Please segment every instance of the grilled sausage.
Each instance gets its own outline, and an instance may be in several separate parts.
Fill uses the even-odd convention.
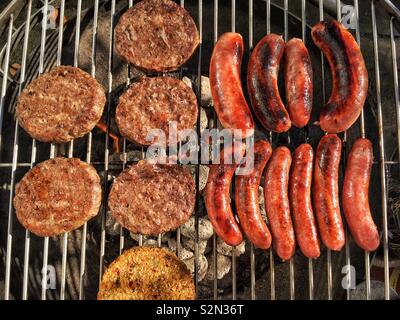
[[[344,131],[351,127],[359,116],[367,95],[368,85],[368,74],[362,54],[357,43],[349,31],[342,24],[334,20],[329,22],[319,22],[313,27],[311,32],[313,41],[322,51],[328,60],[333,78],[333,83],[331,96],[321,111],[319,122],[322,130],[332,133],[336,133]]]
[[[271,158],[268,163],[264,178],[264,190],[265,206],[272,233],[273,241],[273,246],[279,257],[284,260],[290,259],[293,255],[295,251],[295,236],[291,216],[288,195],[288,190],[289,172],[291,164],[291,153],[289,149],[285,147],[279,147],[274,150]]]
[[[211,164],[205,193],[206,207],[209,218],[218,236],[229,245],[234,246],[239,245],[243,240],[243,236],[238,224],[236,221],[231,208],[230,189],[232,178],[238,166],[233,160],[231,164],[224,164],[228,161],[223,160],[230,156],[235,152],[239,152],[243,156],[245,148],[243,144],[241,144],[239,149],[237,147],[225,147],[220,154],[220,164]]]
[[[219,120],[224,128],[231,129],[238,129],[242,130],[242,137],[252,136],[254,131],[254,123],[250,109],[245,99],[242,88],[240,77],[241,64],[244,50],[243,39],[241,35],[237,33],[228,32],[220,36],[220,37],[214,48],[210,63],[210,71],[209,69],[211,91],[215,109]]]
[[[293,160],[290,174],[289,195],[292,216],[294,224],[296,239],[303,254],[309,258],[317,258],[320,254],[320,248],[315,219],[312,207],[311,195],[311,191],[313,168],[313,161],[314,155],[312,147],[308,144],[303,144],[297,147],[293,155]]]
[[[313,75],[310,57],[307,49],[302,40],[297,38],[294,38],[286,43],[285,56],[285,67],[284,71],[285,77],[286,104],[292,124],[297,127],[300,128],[304,127],[309,121],[311,114],[313,99]]]
[[[353,145],[349,155],[345,173],[342,197],[344,214],[351,233],[358,246],[365,250],[370,251],[376,250],[379,245],[379,236],[377,228],[372,218],[369,205],[368,192],[373,159],[372,143],[367,139],[357,139]]]
[[[291,122],[289,116],[281,99],[278,88],[278,77],[279,65],[285,49],[285,44],[282,36],[274,34],[268,34],[257,44],[252,53],[249,61],[247,75],[247,81],[248,91],[252,107],[257,118],[266,130],[277,132],[283,132],[288,131],[291,126]]]
[[[272,153],[271,145],[265,140],[259,140],[254,145],[253,152],[249,155],[253,155],[254,167],[252,171],[245,175],[237,175],[235,181],[235,204],[241,227],[249,240],[257,247],[263,249],[267,249],[270,247],[272,239],[268,228],[260,212],[258,188],[260,184],[262,175],[264,168]]]
[[[316,154],[316,159],[314,171],[313,192],[314,208],[322,241],[326,247],[332,250],[340,251],[345,242],[344,232],[340,210],[338,190],[338,180],[339,168],[342,144],[338,136],[334,134],[326,134],[319,142]]]

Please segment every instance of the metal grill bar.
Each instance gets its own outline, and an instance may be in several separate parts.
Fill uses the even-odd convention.
[[[176,253],[179,258],[180,258],[181,252],[181,230],[179,226],[176,231]],[[179,69],[179,77],[181,81],[183,78],[183,69],[181,66]],[[184,0],[180,0],[180,5],[183,9],[185,5],[185,4]],[[181,142],[179,142],[179,150],[181,147]],[[130,4],[131,6],[131,3]]]
[[[30,232],[26,228],[25,235],[24,263],[23,286],[23,293],[22,297],[25,301],[28,297],[28,288],[29,266],[30,242]],[[32,0],[30,0],[28,7],[25,33],[24,42],[24,51],[22,64],[21,71],[21,80],[25,82],[25,72],[27,52],[29,35],[30,26],[31,18],[31,14]],[[31,169],[36,161],[36,140],[34,139],[32,140],[31,155],[30,167]],[[18,120],[16,120],[15,128],[14,151],[18,157],[17,152],[18,154],[17,142],[18,144]],[[22,87],[22,83],[19,89],[19,93],[21,93]],[[40,37],[43,38],[43,33]],[[10,187],[13,189],[13,186]]]
[[[181,254],[181,230],[179,226],[176,231],[176,253],[179,258]],[[179,72],[179,77],[181,81],[183,77],[183,69],[184,68],[180,67]],[[180,0],[180,5],[183,9],[185,5],[185,4],[184,0]],[[181,142],[179,142],[179,148],[181,148]]]
[[[65,290],[66,272],[67,254],[68,236],[67,232],[62,235],[62,263],[61,280],[60,297],[61,301],[65,299]],[[61,63],[61,56],[63,37],[63,24],[64,16],[60,14],[59,37],[58,46],[59,52],[58,50],[57,62]],[[69,156],[72,157],[73,146],[72,141],[69,146]],[[77,22],[78,24],[78,14],[80,17],[80,7],[78,4]],[[62,1],[61,6],[63,12],[65,5],[65,1]],[[75,42],[75,55],[78,50],[77,46],[79,47],[79,41],[78,46]],[[74,63],[77,67],[77,56],[74,56]],[[77,30],[76,37],[80,36],[79,35],[79,30]]]
[[[103,204],[103,208],[101,214],[101,234],[100,251],[99,274],[99,286],[104,270],[105,241],[105,226],[107,210],[106,196],[108,192],[108,180],[109,144],[110,118],[111,113],[112,95],[113,76],[112,72],[113,64],[113,51],[114,37],[115,15],[115,0],[111,0],[110,21],[109,44],[108,69],[108,98],[106,116],[106,132],[105,139],[104,162],[103,191],[104,191]]]
[[[275,300],[276,299],[275,280],[275,268],[274,255],[272,247],[269,250],[269,254],[270,274],[270,292],[271,300]],[[267,34],[271,33],[271,21],[270,23],[271,17],[271,2],[272,1],[268,0],[266,2],[266,24]],[[269,139],[272,146],[272,132],[269,132]]]
[[[237,295],[237,288],[236,267],[236,248],[234,245],[232,248],[232,299],[235,300]],[[235,33],[236,19],[236,0],[231,0],[231,31]],[[215,273],[217,273],[216,270]]]
[[[371,0],[371,9],[372,25],[373,37],[374,57],[375,71],[376,99],[378,111],[378,125],[379,143],[380,165],[381,187],[382,215],[383,237],[384,265],[384,281],[385,287],[384,292],[386,300],[389,300],[390,296],[389,275],[389,265],[388,242],[388,231],[387,208],[387,199],[386,180],[385,153],[384,144],[383,121],[382,111],[381,94],[380,74],[379,59],[379,53],[377,31],[377,27],[375,9],[375,0]]]
[[[68,239],[68,232],[63,234],[62,243],[62,249],[63,247],[62,256],[62,265],[61,286],[60,299],[63,300],[65,299],[65,292],[66,270],[67,257]],[[78,67],[79,63],[79,48],[80,34],[81,14],[82,4],[81,0],[77,0],[77,8],[76,25],[75,36],[74,59],[74,67]],[[73,157],[74,140],[71,140],[69,144],[68,157],[71,158]],[[59,35],[61,35],[60,41],[62,46],[63,25],[59,25]],[[60,17],[60,21],[63,20],[64,17]]]
[[[200,196],[199,187],[200,180],[199,179],[199,166],[197,165],[195,169],[196,196],[195,224],[194,264],[195,280],[195,287],[196,299],[199,295],[199,277],[198,273],[199,263],[199,205],[201,200]],[[198,54],[197,69],[197,79],[196,92],[198,105],[201,105],[201,78],[202,72],[201,68],[202,58],[203,27],[203,0],[198,0],[198,4],[199,42]],[[199,111],[197,119],[197,136],[200,137],[200,119],[201,115]],[[201,145],[199,142],[197,149],[197,155],[201,155]]]
[[[47,286],[47,282],[48,262],[48,257],[49,241],[49,237],[45,237],[44,239],[43,250],[43,256],[42,277],[42,291],[41,298],[42,300],[46,300]],[[55,146],[52,142],[50,149],[50,158],[54,158],[55,156]],[[47,13],[47,2],[45,6],[46,11]],[[47,18],[46,16],[46,20],[47,22]]]
[[[39,75],[43,73],[44,63],[45,46],[46,38],[47,13],[48,5],[48,0],[46,0],[43,7],[42,29],[41,40],[40,50],[39,63]],[[42,278],[42,285],[41,299],[46,301],[46,291],[48,264],[48,255],[49,237],[45,237],[43,247],[43,255]],[[51,145],[50,157],[54,156],[54,144]]]
[[[82,300],[84,297],[84,285],[86,270],[86,248],[87,226],[87,222],[85,222],[82,229],[81,257],[80,258],[79,284],[79,300]],[[91,63],[91,76],[95,79],[96,71],[96,59],[97,37],[98,9],[99,9],[99,0],[95,0],[94,3],[93,29],[92,38]],[[89,165],[91,162],[92,140],[92,134],[91,131],[88,135],[86,157],[86,161]],[[63,15],[60,16],[63,17]]]
[[[380,78],[378,36],[375,8],[375,1],[371,1],[372,26],[373,36],[377,106],[378,110],[379,160],[374,162],[380,170],[382,210],[385,298],[389,300],[389,267],[386,174],[386,165],[399,165],[399,160],[385,160],[384,138]],[[18,137],[19,127],[16,119],[15,124],[12,163],[1,163],[0,167],[11,167],[10,190],[8,208],[7,247],[5,269],[5,299],[9,299],[10,289],[10,277],[12,268],[13,214],[12,200],[14,193],[16,171],[18,167],[33,166],[36,161],[36,141],[32,140],[31,163],[18,163]],[[115,19],[115,0],[111,0],[111,5],[108,71],[108,101],[106,117],[107,128],[104,158],[104,162],[97,162],[93,164],[104,165],[104,190],[108,189],[109,143],[110,117],[113,77],[113,34]],[[7,43],[3,50],[5,55],[3,62],[3,79],[1,91],[0,118],[0,133],[4,106],[5,91],[8,83],[7,73],[10,60],[10,54],[13,50],[13,19],[11,15],[7,36]],[[394,18],[390,19],[390,40],[392,59],[393,83],[395,90],[395,102],[397,123],[400,123],[400,104],[398,88],[397,54],[394,31]],[[31,18],[32,0],[29,0],[27,10],[21,67],[17,91],[21,93],[25,83],[25,76]],[[86,275],[86,247],[87,223],[82,227],[82,239],[80,256],[79,298],[84,299],[84,279]],[[22,299],[28,299],[30,240],[30,233],[26,229],[23,274]],[[51,44],[46,49],[46,32],[48,0],[44,2],[39,58],[39,74],[44,72],[45,49],[50,50]],[[64,233],[60,239],[62,247],[62,260],[60,298],[65,299],[68,233]],[[95,77],[96,59],[97,24],[99,5],[99,0],[94,0],[94,11],[91,66],[91,75]],[[41,298],[46,299],[47,292],[46,287],[49,252],[49,238],[43,238],[43,260]],[[79,50],[82,1],[77,0],[77,7],[74,56],[74,66],[79,66]],[[251,243],[250,252],[250,278],[251,298],[256,300],[256,265],[255,248]],[[102,224],[100,250],[100,280],[104,269],[106,207],[104,202],[101,214]],[[63,38],[63,23],[65,0],[61,0],[60,19],[56,64],[60,66]],[[213,256],[214,278],[213,287],[214,299],[218,299],[217,260],[217,235],[213,233]],[[198,233],[198,209],[195,213],[196,240],[195,251],[195,280],[197,297],[199,291],[198,264],[199,260]],[[366,291],[366,300],[371,298],[370,257],[369,252],[364,252]],[[327,250],[327,274],[328,298],[333,299],[332,262],[332,252]],[[237,299],[237,288],[236,275],[237,269],[236,248],[232,247],[232,298]],[[271,283],[271,299],[276,299],[275,284],[274,254],[272,248],[269,253]],[[253,46],[253,0],[249,0],[248,23],[250,51]],[[314,298],[313,260],[308,258],[309,294],[310,300]],[[290,298],[295,299],[295,276],[293,259],[289,263]],[[196,91],[199,101],[201,96],[201,41],[200,43],[197,71]],[[306,0],[301,1],[302,40],[306,40],[307,21],[306,16]],[[289,40],[288,28],[289,0],[284,0],[284,39]],[[360,33],[358,0],[354,0],[356,25],[355,34],[356,40],[360,45]],[[214,43],[218,36],[218,0],[214,0]],[[231,29],[235,32],[236,18],[236,0],[231,0]],[[350,235],[346,227],[346,265],[350,267]],[[91,153],[92,133],[87,136],[86,162],[91,163]],[[325,81],[324,58],[321,52],[322,93],[325,102]],[[270,0],[266,0],[267,31],[271,32],[270,20],[271,16]],[[364,111],[360,114],[360,137],[366,137]],[[202,0],[198,0],[198,17],[200,33],[202,39]],[[127,165],[126,140],[123,139],[123,149],[122,170]],[[124,248],[124,230],[121,226],[119,249],[121,254]],[[318,0],[320,19],[324,18],[323,0]],[[340,1],[336,0],[337,18],[340,22],[341,11]],[[180,229],[177,229],[177,254],[180,255]],[[56,155],[56,145],[51,144],[50,159]],[[68,151],[68,156],[73,157],[74,145],[71,141]],[[130,85],[130,71],[128,66],[126,85]],[[157,238],[158,246],[162,244],[162,233]],[[197,166],[196,171],[196,183],[198,187],[199,171]],[[400,147],[400,130],[397,130],[399,149]],[[139,236],[139,245],[143,245],[143,237]],[[346,147],[346,134],[343,135],[343,142]],[[350,289],[347,289],[347,298],[350,299]],[[132,0],[128,0],[129,6],[132,6]],[[184,0],[179,2],[184,8]],[[345,168],[345,153],[344,160],[343,171]],[[181,79],[183,72],[180,68]]]
[[[125,232],[123,227],[121,224],[120,229],[120,235],[119,254],[121,255],[124,249],[125,245]],[[122,170],[125,170],[127,162],[127,154],[126,150],[127,144],[127,140],[124,136],[123,141],[123,155],[122,166]],[[127,72],[126,87],[127,88],[130,86],[131,68],[129,64],[128,64],[127,68]],[[128,8],[132,8],[132,0],[128,0]]]
[[[255,286],[256,277],[255,272],[255,248],[253,244],[254,243],[250,243],[250,273],[251,271],[250,277],[251,295],[251,299],[254,300],[256,299]],[[253,49],[253,0],[249,0],[249,12],[248,16],[249,24],[249,42],[248,40],[250,55]]]
[[[366,299],[369,300],[370,298],[371,285],[370,280],[370,263],[369,252],[365,251],[364,252],[364,257],[366,285]],[[354,4],[355,12],[354,10],[355,15],[356,25],[356,40],[360,47],[361,47],[360,31],[359,22],[359,11],[358,0],[354,0]],[[365,138],[365,124],[364,111],[362,108],[360,116],[360,134],[362,138]],[[349,289],[348,291],[348,298],[349,296]]]
[[[19,88],[19,95],[21,92],[22,88],[25,83],[25,77],[26,61],[28,45],[31,16],[32,0],[30,0],[28,4],[27,14],[27,18],[25,24],[25,32],[23,50],[23,54],[21,70],[21,82]],[[28,287],[29,265],[30,241],[30,232],[26,229],[25,234],[24,264],[23,280],[22,297],[23,300],[26,300],[28,296]],[[18,120],[16,120],[15,127],[14,147],[13,150],[15,157],[13,155],[13,162],[16,162],[18,157]],[[32,168],[36,158],[36,142],[33,138],[32,145],[31,158],[30,167]],[[11,190],[15,189],[13,183],[11,185]]]
[[[235,22],[236,18],[236,0],[231,0],[231,31],[234,32],[235,32],[235,28],[236,24]]]
[[[308,258],[308,270],[309,290],[309,300],[313,300],[314,298],[314,292],[313,271],[313,260],[310,258]],[[306,1],[302,0],[301,7],[301,13],[302,33],[302,39],[305,44],[306,42],[306,30],[307,26],[306,9]],[[304,129],[305,135],[305,141],[307,144],[307,128]]]
[[[7,85],[8,75],[7,77],[8,72],[10,56],[11,43],[13,27],[14,17],[15,16],[11,15],[9,21],[7,36],[7,42],[4,62],[3,67],[3,71],[4,73],[2,81],[1,93],[0,102],[0,149],[2,146],[2,124],[3,120],[4,108],[5,97]]]
[[[293,300],[295,299],[295,280],[294,261],[292,256],[289,260],[289,277],[290,295],[290,299]],[[284,0],[284,36],[285,44],[288,40],[288,0]],[[289,145],[291,140],[290,131],[288,131],[288,132],[288,143]]]
[[[213,230],[213,235],[212,239],[213,243],[212,266],[213,270],[213,299],[216,300],[218,299],[218,289],[217,268],[217,236],[215,232],[215,230]],[[213,26],[213,38],[214,46],[218,39],[218,0],[214,0],[214,5]],[[216,127],[217,125],[217,118],[215,112],[214,114],[212,123],[212,127]]]
[[[331,250],[327,248],[327,274],[328,296],[328,300],[332,300],[332,273]],[[324,62],[325,60],[322,52],[320,53],[321,57],[321,65],[322,87],[322,92],[323,102],[324,104],[326,100],[325,79],[325,73]],[[323,0],[319,0],[319,15],[320,21],[324,21],[324,13]]]
[[[9,68],[11,41],[12,32],[13,28],[14,17],[15,16],[11,15],[9,20],[7,37],[6,52],[5,59],[3,67],[4,72],[3,77],[1,92],[0,105],[0,150],[1,148],[1,130],[4,106],[6,87],[8,78],[7,76]],[[9,299],[10,279],[11,263],[12,241],[12,225],[13,221],[12,216],[12,191],[10,191],[10,199],[8,216],[7,237],[6,267],[5,276],[5,299],[8,300]],[[16,169],[12,171],[12,179],[14,174]]]
[[[343,225],[344,223],[345,235],[345,256],[346,264],[348,269],[346,270],[350,270],[351,266],[351,261],[350,244],[351,236],[349,233],[348,226],[342,214]],[[347,135],[346,130],[343,135],[343,137],[342,142],[344,146],[342,154],[343,162],[342,168],[343,174],[344,176],[345,170],[347,155],[346,156],[347,145]],[[336,5],[337,19],[340,23],[341,21],[341,4],[340,0],[336,0]],[[347,300],[350,300],[350,286],[347,286],[346,291],[346,296]],[[348,280],[350,284],[352,280],[352,276],[350,272],[348,275]]]

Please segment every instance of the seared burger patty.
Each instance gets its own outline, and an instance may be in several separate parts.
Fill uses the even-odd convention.
[[[191,57],[199,42],[199,34],[196,26],[193,20],[187,11],[172,1],[168,0],[145,0],[138,3],[124,13],[121,17],[115,29],[115,46],[118,53],[125,61],[143,70],[160,72],[173,70],[177,69]]]
[[[173,165],[151,164],[144,159],[126,169],[114,180],[109,196],[108,203],[111,213],[119,223],[133,233],[138,233],[148,235],[154,235],[176,229],[188,220],[194,210],[196,190],[194,180],[189,171],[179,165]]]
[[[78,68],[69,66],[54,67],[50,72],[41,75],[27,86],[22,92],[19,98],[16,110],[17,117],[21,126],[29,133],[31,137],[40,141],[45,142],[63,143],[83,136],[91,131],[101,118],[106,100],[104,90],[100,84],[87,73]]]
[[[100,183],[100,179],[95,169],[90,165],[75,158],[54,158],[43,162],[37,165],[28,172],[16,186],[16,190],[14,200],[14,204],[17,218],[23,226],[38,236],[55,236],[76,229],[98,213],[101,203],[102,191]]]
[[[103,276],[98,294],[98,300],[193,300],[195,297],[195,287],[190,273],[185,264],[176,257],[176,255],[165,249],[153,247],[136,247],[126,251],[113,262],[105,272]]]
[[[170,77],[143,77],[124,92],[119,99],[119,103],[116,110],[116,120],[120,133],[131,141],[141,145],[150,145],[155,142],[160,141],[147,140],[146,137],[151,129],[161,129],[165,134],[166,139],[168,139],[169,133],[169,123],[174,120],[177,124],[177,128],[178,132],[186,129],[190,129],[194,128],[197,118],[198,110],[196,97],[193,91],[182,81],[178,79]],[[170,144],[175,141],[165,141]]]

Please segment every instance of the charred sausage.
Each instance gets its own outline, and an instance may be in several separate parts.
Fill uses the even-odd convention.
[[[236,147],[227,147],[222,150],[220,154],[220,164],[211,164],[205,192],[206,207],[209,218],[218,236],[229,245],[234,246],[239,245],[243,240],[243,235],[235,218],[230,203],[230,187],[233,175],[238,166],[232,159],[232,163],[227,163],[226,159],[233,158],[233,152],[239,152],[242,156],[245,150],[244,145],[240,143],[240,148],[238,148],[236,143]]]
[[[263,171],[272,153],[271,145],[265,140],[259,140],[254,145],[253,152],[249,155],[253,155],[254,167],[252,171],[247,174],[237,175],[235,181],[235,200],[236,208],[239,219],[240,225],[249,240],[257,247],[263,249],[269,249],[272,240],[270,232],[261,214],[259,203],[259,196],[258,189],[260,184]]]
[[[334,134],[328,134],[323,136],[318,145],[314,170],[313,193],[314,206],[320,234],[322,241],[328,249],[337,251],[341,250],[345,242],[345,238],[342,220],[340,210],[338,190],[338,180],[340,160],[342,144],[338,136]]]
[[[358,246],[367,251],[375,251],[379,245],[379,236],[377,228],[372,218],[369,202],[368,192],[373,159],[372,143],[367,139],[357,139],[353,145],[349,155],[345,173],[342,197],[344,214],[351,233]]]
[[[313,99],[313,75],[310,57],[307,49],[302,40],[297,38],[294,38],[286,43],[285,56],[285,66],[284,70],[285,78],[286,104],[292,124],[299,128],[303,128],[309,121],[311,114]]]
[[[328,101],[323,108],[320,114],[319,124],[322,130],[331,133],[336,133],[344,131],[351,127],[359,116],[367,95],[368,85],[368,75],[363,56],[357,43],[351,34],[342,24],[334,20],[329,22],[319,22],[313,27],[311,32],[313,41],[322,51],[326,57],[329,63],[333,79],[332,93]]]
[[[274,150],[271,158],[268,163],[264,178],[264,189],[265,207],[271,230],[273,239],[273,246],[279,257],[284,260],[290,259],[293,255],[295,251],[295,236],[290,211],[288,195],[289,172],[292,160],[290,150],[285,147],[279,147]]]
[[[313,163],[314,153],[312,147],[308,144],[303,144],[297,147],[293,155],[293,160],[290,174],[289,191],[289,196],[292,216],[294,224],[296,239],[303,254],[309,258],[318,258],[320,254],[320,248],[316,225],[314,214],[312,207],[311,195],[311,191],[313,168]]]
[[[277,132],[283,132],[288,131],[291,126],[291,121],[279,94],[278,85],[278,77],[279,65],[285,50],[285,43],[282,36],[274,34],[268,34],[257,44],[252,53],[249,61],[247,75],[247,81],[248,91],[252,107],[256,116],[262,125],[267,130]]]
[[[209,69],[211,91],[215,109],[219,120],[224,128],[231,129],[238,129],[242,130],[242,136],[247,137],[253,135],[254,131],[254,123],[250,109],[245,99],[242,88],[240,74],[242,60],[244,48],[242,36],[237,33],[230,32],[222,34],[216,44],[213,51],[210,63],[210,71]]]

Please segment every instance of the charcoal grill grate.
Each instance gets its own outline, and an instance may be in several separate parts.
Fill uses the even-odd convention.
[[[375,1],[371,0],[370,4],[374,63],[374,75],[370,75],[370,79],[375,78],[375,94],[377,113],[377,138],[379,142],[379,158],[374,163],[374,170],[378,166],[381,194],[380,198],[382,226],[382,239],[384,266],[384,295],[387,300],[390,294],[389,275],[388,220],[387,170],[390,165],[399,165],[399,161],[385,160],[384,120],[382,109],[381,74],[380,69],[377,24]],[[5,250],[4,299],[10,299],[11,272],[14,265],[13,256],[14,229],[13,224],[15,216],[12,203],[17,175],[17,169],[23,167],[27,169],[34,166],[37,160],[37,142],[32,140],[30,162],[18,162],[20,154],[28,151],[19,148],[20,131],[17,119],[15,121],[12,149],[12,162],[1,162],[0,167],[10,168],[10,192],[2,201],[8,203],[7,241]],[[108,98],[105,113],[105,120],[107,127],[104,144],[103,160],[95,164],[102,167],[104,194],[107,194],[110,152],[110,130],[113,99],[113,68],[114,62],[113,49],[114,35],[113,31],[116,20],[116,0],[110,0],[110,29],[108,43],[107,88]],[[15,38],[14,15],[9,18],[6,43],[0,55],[3,73],[0,106],[0,151],[4,146],[1,133],[1,123],[5,127],[3,116],[7,106],[6,91],[13,83],[13,79],[4,75],[8,70]],[[263,1],[255,0],[264,4],[266,17],[265,26],[266,33],[273,31],[271,27],[271,5],[283,11],[284,39],[289,39],[289,19],[293,19],[301,24],[301,36],[306,42],[308,26],[307,21],[306,0],[301,0],[301,16],[297,17],[289,11],[289,0],[283,0],[283,6],[272,4],[270,0]],[[32,14],[32,5],[35,0],[29,0],[26,7],[26,16],[22,49],[21,69],[16,87],[18,95],[27,83],[26,77],[31,21],[37,14]],[[200,33],[200,44],[196,56],[192,59],[197,59],[195,90],[199,103],[201,98],[201,75],[209,72],[202,66],[203,58],[203,0],[197,0],[197,23]],[[397,59],[394,24],[396,19],[392,17],[388,20],[390,29],[390,44],[392,57],[393,79],[397,123],[400,123],[400,108],[398,88]],[[30,255],[39,253],[31,251],[31,234],[26,229],[24,239],[24,256],[21,286],[23,299],[28,299],[30,280]],[[87,222],[82,228],[79,273],[79,299],[85,299],[85,278],[87,274]],[[69,234],[60,235],[61,251],[61,268],[59,298],[65,299],[68,253],[67,249]],[[97,33],[100,0],[93,0],[93,26],[90,73],[96,78],[96,58],[98,42]],[[99,251],[99,282],[104,271],[106,247],[106,196],[101,211],[101,223]],[[41,28],[38,75],[44,72],[47,32],[46,26],[49,1],[45,0]],[[77,0],[75,36],[73,62],[74,66],[79,66],[80,33],[81,27],[82,0]],[[276,287],[282,279],[276,279],[276,261],[272,249],[264,253],[269,257],[270,299],[279,298],[276,293]],[[197,296],[199,293],[199,277],[197,267],[199,256],[199,242],[198,233],[200,193],[198,189],[195,216],[196,240],[194,252],[195,260],[195,282]],[[341,284],[334,283],[332,265],[332,254],[328,249],[326,257],[326,279],[328,299],[334,299],[333,288]],[[256,300],[256,259],[254,246],[250,244],[250,297]],[[295,271],[301,274],[302,270],[296,270],[293,259],[289,259],[288,273],[289,289],[289,299],[296,299],[296,283]],[[253,0],[248,0],[248,30],[247,45],[252,50],[254,38],[254,11]],[[308,259],[308,296],[310,300],[319,297],[315,295],[314,272],[315,261]],[[219,34],[219,0],[213,0],[213,38],[206,41],[216,42]],[[64,29],[63,19],[59,19],[56,64],[60,66],[62,58]],[[238,267],[235,247],[232,251],[232,298],[237,299],[237,277]],[[366,289],[366,300],[371,297],[370,255],[365,251],[364,258]],[[49,238],[43,238],[42,260],[43,274],[47,276],[49,252]],[[326,95],[325,76],[325,62],[322,52],[320,58],[321,86],[323,101]],[[237,9],[236,0],[230,0],[231,16],[230,31],[235,31],[237,20]],[[357,42],[361,43],[358,0],[354,0],[356,24],[355,35]],[[92,132],[85,137],[87,141],[86,155],[82,155],[88,163],[92,163]],[[351,267],[350,236],[346,229],[345,265]],[[213,268],[217,268],[217,235],[212,236]],[[367,132],[364,112],[362,112],[359,122],[360,129],[359,136],[365,137]],[[123,139],[123,157],[121,161],[122,170],[127,164],[127,141]],[[217,273],[214,271],[213,292],[214,300],[219,298]],[[120,254],[125,248],[125,232],[121,227],[119,247]],[[178,255],[181,249],[181,235],[179,227],[176,235]],[[74,141],[68,143],[68,157],[74,156]],[[319,0],[319,17],[322,21],[324,17],[323,0]],[[48,298],[48,291],[44,285],[40,287],[42,300]],[[57,146],[51,144],[49,158],[56,156]],[[126,87],[130,84],[132,71],[128,68],[126,78]],[[341,4],[337,0],[337,19],[341,20]],[[65,0],[61,0],[60,17],[64,17]],[[199,186],[199,166],[196,166],[196,185]],[[286,140],[291,143],[291,136],[300,133],[291,131]],[[397,139],[400,147],[400,129],[397,125]],[[269,134],[270,141],[276,143],[276,135]],[[342,137],[344,145],[348,144],[346,132]],[[215,114],[210,124],[218,126]],[[162,241],[162,234],[157,237],[159,247]],[[139,245],[143,245],[143,237],[139,235]],[[350,289],[346,289],[347,298],[350,299]],[[185,0],[180,0],[180,5],[185,7]],[[196,129],[200,133],[200,118]],[[132,6],[133,2],[129,0],[126,5]],[[47,279],[44,275],[41,280],[46,283]],[[182,78],[183,72],[181,68],[179,73]],[[306,131],[303,136],[308,139]],[[141,149],[144,156],[145,150]]]

